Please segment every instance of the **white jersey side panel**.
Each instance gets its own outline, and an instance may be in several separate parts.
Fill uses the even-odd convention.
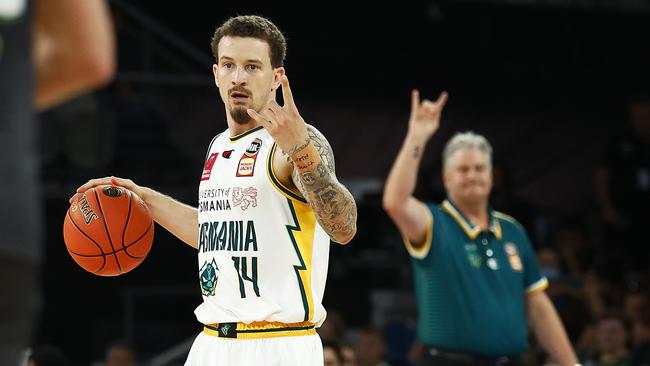
[[[264,128],[257,128],[232,138],[227,130],[213,140],[209,150],[199,188],[199,233],[198,254],[199,280],[204,302],[194,311],[202,324],[264,321],[290,323],[310,322],[320,325],[327,314],[321,304],[326,280],[329,255],[329,238],[317,222],[311,208],[303,199],[282,186],[275,177],[271,168],[271,160],[276,148],[270,135]]]

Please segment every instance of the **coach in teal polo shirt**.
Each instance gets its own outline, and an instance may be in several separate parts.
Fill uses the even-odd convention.
[[[544,291],[549,282],[540,273],[535,253],[524,228],[514,218],[490,209],[488,200],[492,185],[491,147],[485,138],[470,132],[455,135],[446,145],[443,156],[443,178],[448,198],[439,205],[423,203],[413,196],[419,167],[425,145],[438,128],[440,115],[448,95],[444,92],[436,101],[420,100],[418,92],[414,90],[407,136],[387,180],[384,195],[384,208],[399,228],[412,261],[419,312],[418,337],[425,347],[423,365],[519,365],[519,355],[528,349],[527,334],[529,324],[542,345],[558,365],[577,365],[577,360],[555,309]]]

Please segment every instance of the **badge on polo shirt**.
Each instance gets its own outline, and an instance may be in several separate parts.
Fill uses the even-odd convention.
[[[487,264],[490,269],[494,270],[498,270],[499,268],[498,263],[495,258],[490,258],[487,260]]]
[[[466,243],[464,246],[468,260],[469,262],[472,266],[477,268],[481,266],[482,259],[478,252],[478,249],[475,243]]]
[[[256,138],[249,146],[244,153],[240,159],[239,164],[237,170],[236,176],[239,177],[253,176],[256,161],[262,142],[259,138]]]
[[[509,242],[504,244],[504,249],[511,267],[514,271],[522,271],[523,267],[520,256],[519,256],[516,244]]]

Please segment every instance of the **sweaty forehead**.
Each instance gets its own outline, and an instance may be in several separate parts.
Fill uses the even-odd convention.
[[[236,61],[249,61],[254,60],[266,64],[270,64],[270,48],[267,42],[257,38],[247,37],[225,36],[219,41],[218,50],[219,59],[226,58]]]

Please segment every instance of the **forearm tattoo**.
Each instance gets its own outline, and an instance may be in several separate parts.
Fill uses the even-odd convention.
[[[418,158],[420,154],[420,146],[415,146],[413,150],[413,158]]]
[[[310,141],[310,137],[308,137],[303,143],[295,147],[288,152],[288,155],[292,155],[303,149],[308,145]],[[309,133],[309,130],[308,131]]]
[[[334,158],[332,149],[324,136],[312,126],[308,126],[309,139],[320,157],[320,161],[316,163],[307,156],[300,155],[292,157],[286,153],[288,161],[294,164],[292,178],[294,183],[310,204],[320,224],[323,228],[334,241],[348,239],[356,232],[357,209],[353,198],[349,191],[336,179]]]

